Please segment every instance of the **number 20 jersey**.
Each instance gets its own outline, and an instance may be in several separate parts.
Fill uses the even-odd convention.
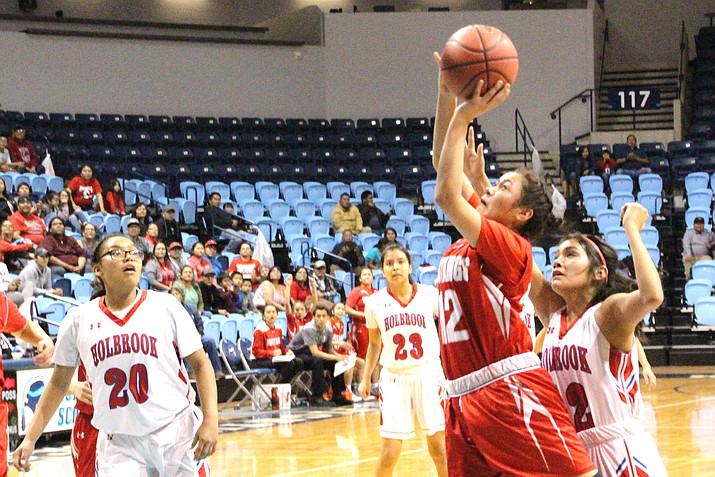
[[[202,348],[201,339],[192,320],[179,301],[170,295],[151,291],[138,291],[138,297],[123,318],[118,318],[105,305],[103,296],[69,311],[59,330],[53,361],[57,365],[73,367],[82,362],[86,368],[87,378],[92,387],[94,412],[92,424],[109,434],[146,435],[173,421],[179,413],[194,403],[195,396],[181,359]]]
[[[600,331],[595,319],[595,312],[601,304],[589,308],[568,330],[565,318],[560,310],[554,314],[549,324],[544,341],[542,356],[542,365],[549,373],[565,401],[577,432],[600,426],[641,418],[643,404],[639,386],[639,372],[637,356],[637,347],[635,342],[630,352],[626,353],[612,347]]]
[[[367,328],[379,328],[382,336],[383,347],[380,358],[380,364],[389,370],[398,372],[403,369],[432,364],[439,366],[440,345],[435,320],[437,313],[437,289],[430,285],[414,284],[413,295],[408,303],[403,304],[385,288],[364,299]]]
[[[531,245],[522,237],[503,225],[482,217],[482,226],[477,246],[473,248],[466,239],[460,239],[448,248],[440,263],[438,273],[440,332],[443,368],[447,379],[453,380],[511,356],[532,351],[533,343],[529,329],[520,315],[522,308],[522,299],[528,290],[531,278],[532,256]]]

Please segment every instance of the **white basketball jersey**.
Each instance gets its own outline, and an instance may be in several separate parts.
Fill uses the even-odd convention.
[[[595,311],[599,308],[599,304],[590,308],[568,329],[562,311],[556,312],[551,319],[545,338],[541,360],[543,366],[550,374],[568,408],[577,432],[592,428],[633,419],[640,419],[643,405],[639,387],[639,372],[637,356],[637,348],[635,344],[630,352],[624,353],[612,347],[601,333],[595,319]]]
[[[195,395],[182,362],[183,358],[202,348],[201,339],[192,320],[179,301],[169,294],[139,290],[137,299],[121,319],[108,310],[102,297],[70,310],[60,328],[53,360],[55,364],[71,367],[83,362],[92,388],[94,410],[93,425],[109,434],[146,435],[166,425],[195,401]]]
[[[380,328],[383,347],[380,359],[380,365],[398,372],[404,369],[439,362],[440,346],[435,321],[438,311],[438,292],[436,287],[414,283],[414,292],[407,305],[402,303],[385,288],[364,299],[367,328]]]

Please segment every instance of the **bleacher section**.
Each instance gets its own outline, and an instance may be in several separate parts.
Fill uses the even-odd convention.
[[[92,163],[97,177],[142,177],[166,184],[170,195],[177,196],[180,182],[199,178],[203,181],[242,181],[254,183],[266,179],[276,182],[316,180],[321,182],[388,181],[395,184],[403,195],[413,195],[421,182],[436,177],[431,161],[432,121],[428,118],[334,119],[203,117],[147,115],[83,114],[0,111],[0,131],[6,131],[16,124],[28,126],[28,137],[40,151],[49,150],[59,176],[72,177],[83,162]],[[476,126],[476,142],[484,144],[490,173],[498,175],[499,169],[485,134]]]

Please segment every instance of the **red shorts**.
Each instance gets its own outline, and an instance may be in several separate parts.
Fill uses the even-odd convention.
[[[357,323],[353,321],[350,334],[353,347],[356,353],[359,358],[365,359],[369,343],[369,330],[365,323]]]
[[[0,472],[0,476],[6,476],[8,472],[7,460],[8,444],[9,446],[7,429],[8,419],[8,407],[6,402],[0,402]]]
[[[71,451],[76,477],[95,477],[96,449],[98,431],[91,423],[92,416],[81,412],[77,414],[71,436]]]
[[[538,368],[505,377],[463,396],[450,398],[447,403],[446,416],[446,444],[449,477],[476,476],[577,476],[596,470],[575,431],[562,399],[546,371]]]

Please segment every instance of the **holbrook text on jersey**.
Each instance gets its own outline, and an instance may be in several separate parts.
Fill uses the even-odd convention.
[[[156,358],[158,357],[156,348],[157,338],[143,334],[136,333],[115,335],[104,339],[91,346],[91,351],[95,368],[99,362],[116,355],[132,353],[136,354],[140,353]]]
[[[571,369],[591,374],[591,370],[587,360],[587,355],[588,349],[584,347],[575,345],[565,345],[563,346],[556,346],[544,349],[541,357],[542,367],[548,371],[558,371]]]
[[[416,313],[395,313],[397,314],[391,315],[384,320],[385,326],[385,332],[396,326],[414,326],[426,328],[424,315]]]

